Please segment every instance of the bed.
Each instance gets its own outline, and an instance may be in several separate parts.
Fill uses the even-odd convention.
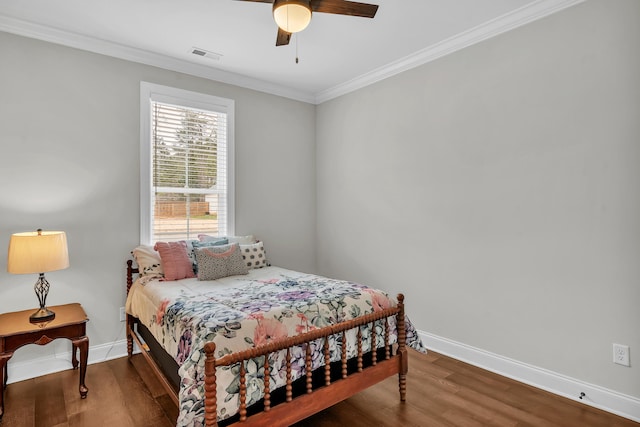
[[[175,280],[166,280],[166,275],[149,272],[149,267],[127,260],[126,331],[129,357],[133,354],[134,341],[178,406],[177,426],[216,426],[291,425],[393,375],[398,375],[400,400],[405,401],[409,348],[425,351],[416,332],[405,315],[403,294],[393,298],[382,292],[359,284],[298,272],[264,264],[240,274],[223,275],[212,280],[203,280],[203,262],[199,273]],[[216,249],[216,254],[244,251],[247,245],[229,244]]]

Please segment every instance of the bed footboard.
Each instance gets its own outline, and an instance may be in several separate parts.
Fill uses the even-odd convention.
[[[215,343],[210,342],[205,345],[205,425],[209,427],[217,427],[216,367],[240,363],[239,421],[231,426],[290,425],[331,406],[393,375],[398,374],[400,401],[406,401],[406,375],[408,371],[408,355],[406,347],[406,336],[404,316],[404,295],[398,294],[398,306],[376,312],[351,320],[240,352],[229,354],[221,358],[215,358]],[[265,356],[264,377],[264,407],[262,411],[247,418],[245,362],[250,359]],[[357,329],[357,372],[348,375],[346,345],[342,345],[341,363],[342,369],[342,378],[331,382],[331,366],[329,354],[329,336],[342,334],[342,342],[345,343],[347,330]],[[286,401],[272,408],[270,399],[270,381],[268,355],[286,349]],[[365,368],[363,364],[363,347],[361,326],[378,321],[384,321],[384,359],[378,362],[376,350],[371,352],[371,365]],[[290,350],[297,346],[303,346],[306,350],[305,370],[306,374],[306,394],[293,397]],[[313,389],[311,361],[311,342],[323,339],[325,360],[324,386]],[[398,339],[397,347],[394,352],[389,342],[389,324],[388,317],[396,316]],[[372,328],[372,342],[376,342],[375,328]]]

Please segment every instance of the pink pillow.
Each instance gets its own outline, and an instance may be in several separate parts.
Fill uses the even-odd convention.
[[[157,242],[154,247],[154,248],[160,255],[164,272],[164,278],[171,281],[186,278],[191,278],[196,277],[193,271],[192,264],[187,253],[187,246],[185,241],[180,241],[176,242]]]

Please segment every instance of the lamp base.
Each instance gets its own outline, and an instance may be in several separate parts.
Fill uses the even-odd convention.
[[[32,314],[28,320],[32,323],[38,323],[49,322],[55,318],[55,313],[45,307],[42,307]]]

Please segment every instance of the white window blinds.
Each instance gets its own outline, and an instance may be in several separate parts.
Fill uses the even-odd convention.
[[[149,131],[148,158],[150,162],[149,191],[149,238],[141,242],[152,244],[158,241],[170,241],[196,239],[198,234],[221,235],[230,235],[230,217],[231,207],[229,178],[230,152],[229,108],[222,108],[217,104],[197,108],[184,100],[152,95],[146,104],[150,107],[149,116]]]

